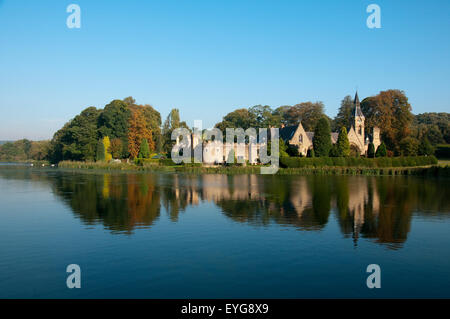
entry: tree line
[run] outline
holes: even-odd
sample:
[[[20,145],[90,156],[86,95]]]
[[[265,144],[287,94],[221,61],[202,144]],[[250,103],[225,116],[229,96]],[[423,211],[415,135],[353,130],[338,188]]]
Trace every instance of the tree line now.
[[[425,113],[413,116],[407,96],[400,90],[386,90],[374,96],[368,97],[361,101],[361,107],[366,119],[366,127],[369,133],[374,126],[381,128],[381,138],[383,142],[380,152],[390,155],[401,155],[410,156],[433,153],[437,144],[450,144],[450,132],[449,128],[450,118],[450,113]],[[222,121],[214,125],[223,131],[227,128],[240,127],[244,129],[251,127],[276,127],[297,125],[301,123],[306,131],[314,131],[316,136],[314,146],[316,155],[327,156],[347,155],[347,150],[343,151],[342,146],[345,142],[347,130],[353,125],[354,106],[352,97],[348,95],[343,98],[336,117],[332,119],[325,114],[323,102],[302,102],[292,106],[286,105],[274,109],[267,105],[258,105],[247,108],[240,108],[225,115]],[[328,134],[329,130],[340,133],[337,145],[332,147]],[[369,157],[377,152],[369,145]],[[295,153],[294,149],[285,146],[284,151]]]
[[[141,158],[149,157],[154,153],[170,154],[174,142],[171,138],[172,130],[180,127],[189,128],[185,121],[181,121],[179,109],[172,109],[163,124],[159,112],[149,104],[139,105],[131,96],[121,100],[113,100],[102,109],[91,107],[86,108],[55,133],[51,141],[30,141],[25,139],[0,145],[0,160],[7,161],[46,160],[57,163],[62,160],[93,161],[93,160],[108,161],[112,159]],[[381,129],[382,148],[378,154],[414,156],[433,153],[437,145],[450,143],[450,113],[425,113],[417,115],[412,114],[410,105],[404,92],[399,90],[388,90],[361,100],[361,107],[366,119],[366,130],[378,125]],[[343,98],[337,114],[333,119],[326,115],[323,102],[302,102],[291,106],[285,105],[275,108],[265,105],[257,105],[247,108],[239,108],[225,115],[215,126],[223,131],[227,128],[276,127],[296,125],[301,122],[306,131],[315,131],[314,149],[317,156],[348,156],[346,134],[353,121],[354,106],[352,97],[348,95]],[[340,132],[338,142],[333,146],[328,138],[329,131]],[[281,154],[296,155],[296,150],[281,143]],[[369,157],[378,151],[369,146]]]

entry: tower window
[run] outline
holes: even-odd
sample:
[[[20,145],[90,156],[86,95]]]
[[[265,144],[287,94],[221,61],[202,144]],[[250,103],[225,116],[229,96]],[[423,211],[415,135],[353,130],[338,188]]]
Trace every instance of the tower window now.
[[[358,133],[360,135],[362,135],[362,126],[359,126]]]

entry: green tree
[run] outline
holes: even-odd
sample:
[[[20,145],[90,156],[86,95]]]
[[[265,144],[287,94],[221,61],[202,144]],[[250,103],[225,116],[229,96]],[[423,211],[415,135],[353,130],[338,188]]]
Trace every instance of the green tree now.
[[[149,158],[150,156],[150,151],[147,139],[143,138],[145,139],[142,139],[139,152],[139,158]]]
[[[114,100],[107,104],[102,112],[99,117],[98,124],[99,137],[109,136],[111,139],[118,138],[122,141],[123,148],[120,157],[128,157],[128,152],[127,148],[128,140],[127,140],[129,125],[129,120],[131,115],[131,111],[127,103],[121,100]]]
[[[330,150],[332,146],[331,139],[331,134],[329,122],[324,116],[318,122],[315,128],[313,142],[314,151],[316,156],[321,157],[325,157],[329,155]]]
[[[308,149],[307,153],[307,157],[311,158],[315,157],[315,153],[313,148],[309,148],[311,149]]]
[[[216,128],[220,129],[225,136],[226,128],[241,128],[245,130],[251,127],[256,127],[257,120],[255,113],[250,112],[248,109],[242,108],[229,113],[223,117],[223,120],[215,125]]]
[[[288,125],[297,125],[301,122],[303,126],[306,131],[313,131],[320,119],[325,117],[324,110],[324,106],[323,102],[302,102],[291,107],[284,112],[284,122]],[[327,118],[328,122],[331,121]]]
[[[338,145],[337,144],[333,144],[331,147],[329,154],[330,157],[340,157],[340,153],[338,147]]]
[[[97,127],[99,116],[102,110],[98,110],[94,107],[88,107],[73,119],[64,125],[65,126],[55,133],[51,142],[50,159],[53,162],[58,162],[62,160],[94,160],[95,158],[98,139],[98,132]]]
[[[373,143],[369,143],[368,148],[368,150],[367,154],[368,158],[374,158],[375,156],[375,148]]]
[[[386,157],[387,155],[387,150],[386,146],[384,142],[382,142],[378,147],[376,151],[376,152],[375,156],[378,157]]]
[[[352,127],[353,121],[353,116],[354,108],[352,96],[348,95],[344,97],[345,98],[341,101],[341,105],[339,109],[338,113],[335,118],[334,121],[333,125],[336,130],[343,127],[348,128]]]
[[[96,152],[96,161],[105,161],[105,147],[101,138],[100,140],[98,140]]]
[[[400,141],[399,146],[400,154],[406,156],[415,156],[418,154],[419,146],[419,142],[416,138],[408,136],[409,137],[406,137]]]
[[[255,126],[256,128],[260,128],[279,127],[281,123],[281,116],[277,114],[276,115],[270,106],[266,105],[264,106],[260,105],[256,105],[257,106],[250,107],[248,111],[252,114],[252,118],[256,119],[255,120]]]
[[[180,116],[179,111],[178,109],[172,109],[171,111],[164,122],[163,127],[162,133],[163,145],[162,150],[168,154],[170,154],[170,153],[176,141],[172,141],[171,136],[173,131],[177,128],[184,128],[188,129],[188,128],[187,124],[183,121],[180,120]]]
[[[350,144],[348,138],[347,131],[346,127],[342,126],[339,133],[338,138],[336,143],[337,147],[338,156],[343,157],[348,157],[350,154]]]
[[[424,155],[429,156],[434,154],[434,148],[431,144],[426,136],[421,140],[421,141],[418,152],[419,155]]]

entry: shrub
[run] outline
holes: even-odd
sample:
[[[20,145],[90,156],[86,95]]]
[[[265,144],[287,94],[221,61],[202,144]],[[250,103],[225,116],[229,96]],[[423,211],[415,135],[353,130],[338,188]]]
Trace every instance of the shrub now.
[[[385,157],[387,155],[387,151],[386,146],[383,141],[378,147],[376,151],[376,157]]]
[[[323,116],[318,122],[315,128],[313,142],[314,150],[315,152],[315,156],[322,157],[328,157],[332,144],[331,143],[331,135],[330,126],[328,120]]]

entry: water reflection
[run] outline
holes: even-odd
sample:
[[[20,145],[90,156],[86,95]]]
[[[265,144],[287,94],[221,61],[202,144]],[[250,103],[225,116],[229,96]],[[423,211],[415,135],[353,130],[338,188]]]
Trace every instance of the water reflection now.
[[[226,217],[236,222],[265,227],[274,224],[292,227],[304,231],[318,231],[326,227],[330,219],[330,215],[335,217],[342,233],[357,245],[360,238],[366,238],[394,249],[400,248],[406,240],[411,228],[411,221],[414,213],[426,218],[437,218],[448,217],[450,207],[448,181],[410,177],[321,176],[204,175],[193,176],[169,174],[82,173],[78,172],[44,171],[28,169],[2,170],[0,174],[3,179],[23,179],[37,181],[49,184],[54,193],[67,204],[78,218],[88,225],[102,224],[111,231],[131,234],[135,228],[150,228],[160,218],[161,210],[167,213],[171,221],[178,222],[180,212],[186,211],[186,207],[200,205],[206,201],[214,203]]]

